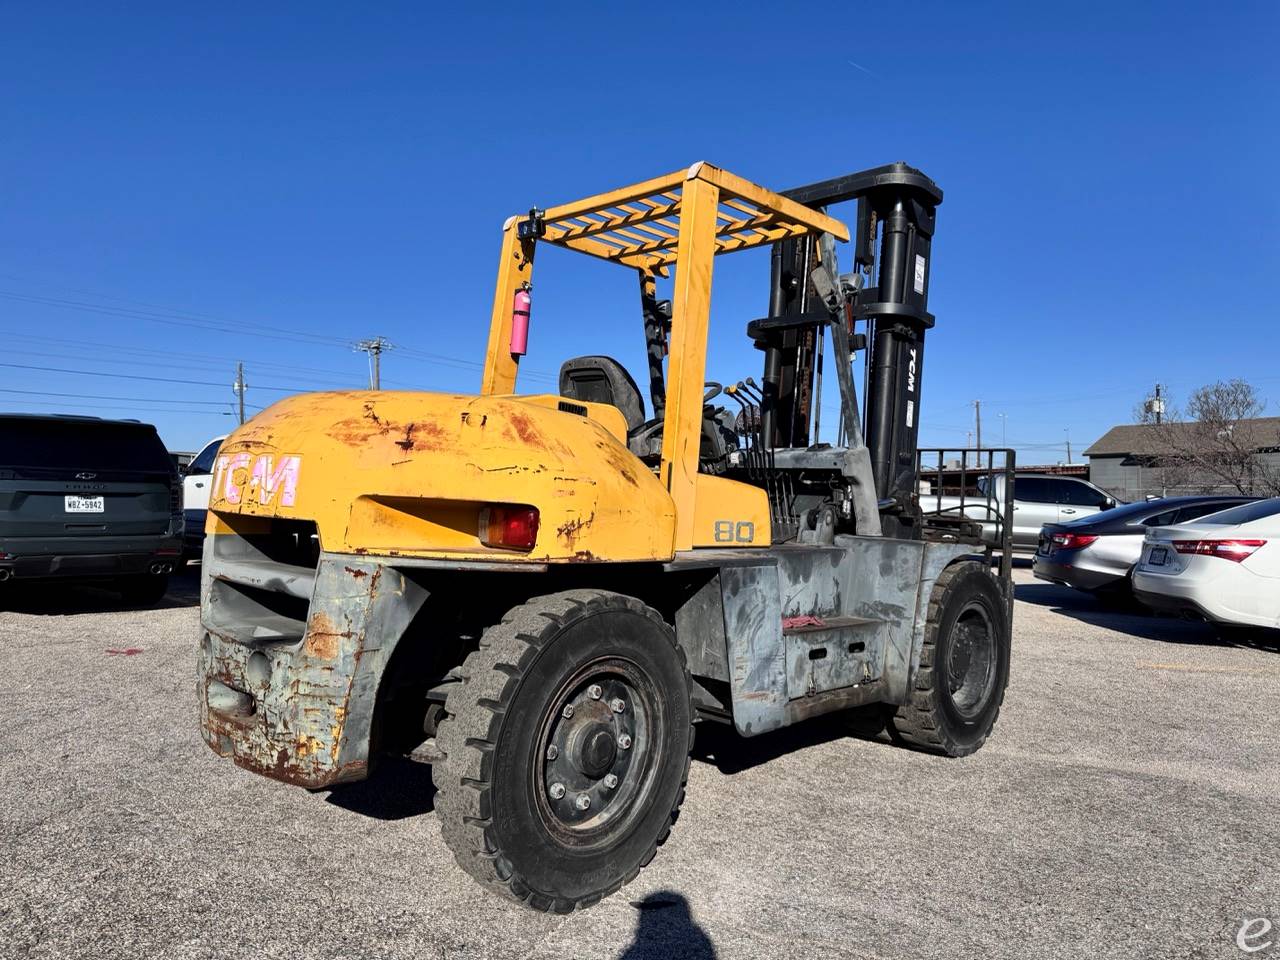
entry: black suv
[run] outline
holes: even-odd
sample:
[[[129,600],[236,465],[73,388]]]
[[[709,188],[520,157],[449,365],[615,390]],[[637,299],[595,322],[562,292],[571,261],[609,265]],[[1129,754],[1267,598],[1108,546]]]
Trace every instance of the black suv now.
[[[176,469],[154,427],[134,421],[107,420],[91,417],[0,414],[0,591],[20,580],[51,578],[94,581],[119,591],[129,604],[157,603],[165,594],[169,575],[180,561],[182,546],[181,489]]]

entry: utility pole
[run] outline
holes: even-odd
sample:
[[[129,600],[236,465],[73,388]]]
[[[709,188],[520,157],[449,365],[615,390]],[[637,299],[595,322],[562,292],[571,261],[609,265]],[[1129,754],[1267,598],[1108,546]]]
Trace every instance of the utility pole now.
[[[1145,409],[1146,413],[1153,415],[1155,424],[1159,425],[1162,423],[1165,410],[1165,401],[1162,392],[1162,384],[1156,383],[1154,390],[1154,395],[1147,400],[1145,404]]]
[[[243,425],[245,421],[245,392],[247,385],[244,379],[244,367],[243,362],[238,362],[236,370],[236,379],[233,385],[233,390],[238,399],[238,419],[240,424]]]
[[[354,344],[354,349],[359,352],[364,352],[368,354],[370,359],[370,389],[375,390],[381,389],[380,371],[380,357],[383,352],[394,349],[394,344],[390,343],[385,337],[378,336],[360,341]]]
[[[975,449],[981,449],[981,423],[980,400],[974,400],[973,404],[975,411],[976,443]]]
[[[1066,464],[1070,465],[1072,461],[1071,444],[1069,433],[1069,428],[1063,428],[1066,435],[1066,456],[1067,454]]]

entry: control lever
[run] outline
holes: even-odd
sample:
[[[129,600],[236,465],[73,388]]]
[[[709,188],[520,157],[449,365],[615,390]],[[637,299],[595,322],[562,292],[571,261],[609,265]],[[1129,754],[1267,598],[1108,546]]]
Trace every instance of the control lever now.
[[[832,316],[832,339],[838,361],[837,376],[842,402],[846,434],[851,448],[865,446],[856,394],[853,381],[850,360],[854,349],[850,339],[849,321],[851,301],[850,296],[856,295],[859,285],[846,285],[838,270],[835,240],[831,234],[823,233],[819,241],[820,262],[811,272],[810,277],[815,290],[828,308]]]

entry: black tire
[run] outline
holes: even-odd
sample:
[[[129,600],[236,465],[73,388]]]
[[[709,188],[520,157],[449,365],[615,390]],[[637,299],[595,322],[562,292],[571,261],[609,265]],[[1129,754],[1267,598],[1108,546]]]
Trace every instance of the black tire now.
[[[436,741],[445,758],[432,767],[443,837],[463,869],[485,886],[539,911],[562,913],[593,904],[633,879],[666,839],[683,801],[692,740],[689,670],[672,631],[657,612],[631,597],[585,588],[541,597],[514,608],[499,624],[489,628],[459,671],[461,682],[448,696]],[[586,811],[575,805],[583,795],[591,805]]]
[[[161,601],[167,593],[169,584],[169,575],[149,575],[126,578],[116,582],[116,588],[125,604],[131,606],[153,606]]]
[[[970,755],[984,744],[998,717],[1008,680],[1010,655],[1010,628],[1007,608],[997,580],[982,563],[967,561],[948,566],[936,581],[931,594],[920,664],[908,702],[898,707],[893,723],[896,733],[908,743],[954,757]]]

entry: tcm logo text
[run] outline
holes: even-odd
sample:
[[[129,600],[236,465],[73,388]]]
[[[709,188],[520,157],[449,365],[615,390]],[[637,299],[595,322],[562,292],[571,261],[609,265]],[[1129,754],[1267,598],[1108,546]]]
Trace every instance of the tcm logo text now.
[[[261,505],[294,506],[301,464],[301,456],[263,454],[255,457],[248,453],[237,453],[218,457],[213,475],[211,494],[233,505],[256,500]]]

